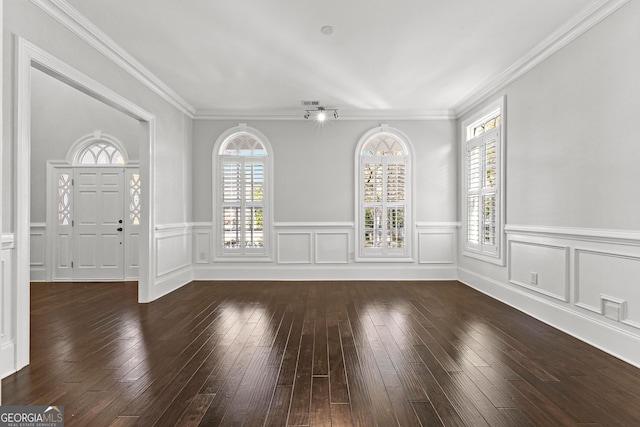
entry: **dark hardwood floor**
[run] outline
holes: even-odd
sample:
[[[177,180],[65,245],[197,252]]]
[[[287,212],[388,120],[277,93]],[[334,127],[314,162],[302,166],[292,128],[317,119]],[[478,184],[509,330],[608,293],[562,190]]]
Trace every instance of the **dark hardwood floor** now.
[[[32,364],[3,381],[3,405],[64,405],[66,426],[196,426],[427,426],[450,425],[483,426],[640,425],[640,370],[610,356],[456,282],[195,282],[151,304],[137,305],[136,284],[32,284]]]

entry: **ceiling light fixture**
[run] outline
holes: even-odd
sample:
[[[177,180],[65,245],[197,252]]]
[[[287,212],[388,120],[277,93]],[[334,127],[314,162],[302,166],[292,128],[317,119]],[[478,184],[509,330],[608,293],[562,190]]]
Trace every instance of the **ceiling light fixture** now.
[[[334,120],[339,118],[338,110],[333,108],[327,108],[319,106],[315,109],[311,109],[305,110],[304,118],[309,119],[313,114],[316,121],[320,122],[324,122],[328,117],[327,113],[332,111]]]

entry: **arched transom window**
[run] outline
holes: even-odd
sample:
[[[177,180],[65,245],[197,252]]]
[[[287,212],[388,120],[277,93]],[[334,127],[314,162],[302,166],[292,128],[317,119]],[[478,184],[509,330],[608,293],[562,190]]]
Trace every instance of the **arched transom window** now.
[[[218,166],[218,172],[214,177],[217,181],[214,186],[218,192],[216,199],[218,215],[218,226],[217,240],[218,254],[223,255],[249,256],[254,255],[261,256],[268,255],[270,221],[269,202],[269,163],[270,155],[267,142],[261,136],[245,127],[240,127],[220,141],[215,160]]]
[[[383,126],[367,133],[360,141],[357,154],[358,212],[357,222],[358,226],[359,257],[410,257],[411,230],[410,223],[410,154],[407,140],[398,132]]]
[[[119,149],[113,144],[107,141],[94,141],[93,143],[87,146],[81,151],[78,154],[77,159],[77,163],[81,165],[120,165],[125,164],[125,158]]]

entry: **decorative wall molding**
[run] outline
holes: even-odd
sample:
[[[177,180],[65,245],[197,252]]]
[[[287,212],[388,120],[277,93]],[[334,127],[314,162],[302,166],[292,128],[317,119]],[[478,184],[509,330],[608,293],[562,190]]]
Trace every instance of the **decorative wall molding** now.
[[[563,302],[569,302],[570,286],[570,247],[561,245],[546,244],[521,240],[509,240],[507,257],[508,273],[508,279],[510,283],[553,298]],[[535,283],[531,283],[531,274],[536,274]]]
[[[312,247],[313,243],[313,233],[309,232],[279,232],[276,234],[277,250],[277,262],[280,264],[311,264],[312,262],[313,251]]]
[[[192,228],[193,227],[192,223],[172,223],[168,224],[159,224],[155,226],[155,228],[156,232],[160,232],[164,233],[174,231],[186,231]]]
[[[574,248],[574,282],[575,306],[602,316],[607,317],[605,301],[619,302],[621,309],[620,317],[616,322],[637,329],[640,335],[640,288],[637,284],[640,277],[640,250],[633,254],[614,250]]]
[[[191,266],[192,262],[192,243],[191,228],[186,224],[175,224],[173,225],[161,226],[159,231],[157,228],[155,237],[156,245],[156,272],[155,277],[160,278]]]
[[[12,249],[15,247],[14,244],[14,234],[7,233],[1,235],[1,249],[4,250],[8,249]]]
[[[166,101],[193,119],[195,109],[157,77],[89,20],[80,13],[64,0],[30,0],[36,5],[65,27],[90,45]]]
[[[512,225],[505,225],[505,232],[508,234],[517,234],[576,240],[595,242],[619,244],[632,245],[636,245],[640,246],[640,231],[628,230],[595,229],[585,228],[560,227],[550,226],[534,226]]]
[[[519,310],[549,325],[619,358],[635,366],[640,368],[640,335],[614,325],[602,317],[593,316],[574,309],[570,305],[566,305],[540,295],[526,293],[519,289],[497,280],[464,268],[458,268],[458,280],[467,285],[493,298]]]
[[[398,264],[394,265],[378,264],[338,264],[334,265],[322,264],[318,265],[308,264],[296,264],[276,265],[272,264],[260,265],[243,265],[241,269],[232,263],[220,263],[215,265],[195,265],[193,269],[193,279],[210,281],[229,280],[271,280],[294,281],[316,281],[320,280],[329,281],[335,280],[356,281],[364,280],[373,281],[407,281],[456,280],[456,266],[426,266]]]
[[[477,106],[487,97],[503,89],[508,85],[547,59],[559,50],[593,27],[628,2],[630,0],[595,0],[542,41],[526,54],[505,70],[489,79],[482,84],[474,91],[453,107],[456,116],[461,117]]]
[[[274,225],[275,228],[285,228],[318,229],[333,229],[348,228],[352,229],[356,226],[354,222],[275,222]]]
[[[31,223],[30,230],[30,278],[31,282],[43,282],[47,281],[47,258],[46,223]]]

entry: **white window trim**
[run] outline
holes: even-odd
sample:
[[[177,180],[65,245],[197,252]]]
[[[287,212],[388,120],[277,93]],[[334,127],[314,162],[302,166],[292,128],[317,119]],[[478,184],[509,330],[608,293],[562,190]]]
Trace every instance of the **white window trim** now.
[[[413,148],[409,138],[400,130],[390,127],[385,123],[366,132],[360,139],[356,147],[354,167],[355,175],[355,234],[355,262],[414,262],[413,251],[414,229],[415,231],[414,216],[413,191],[414,174],[412,166],[412,161],[414,157]],[[405,250],[401,253],[381,254],[365,253],[363,249],[362,216],[363,211],[362,202],[362,190],[363,186],[361,168],[361,153],[364,146],[371,138],[380,133],[388,134],[398,139],[404,147],[406,154],[406,174],[407,180],[405,190],[406,197],[405,226]]]
[[[472,258],[502,266],[505,266],[505,254],[506,236],[504,229],[506,210],[505,196],[506,180],[505,168],[506,138],[506,125],[507,121],[506,106],[506,96],[501,96],[471,116],[461,122],[460,132],[461,138],[460,150],[461,182],[462,232],[462,239],[463,255]],[[467,244],[467,234],[468,230],[467,219],[467,173],[466,156],[468,137],[468,129],[492,115],[496,110],[500,110],[501,122],[497,151],[498,162],[496,171],[497,179],[496,191],[497,193],[496,202],[498,206],[496,222],[496,238],[497,252],[491,253],[475,250]]]
[[[227,130],[220,135],[214,145],[212,155],[212,206],[213,262],[273,262],[273,256],[274,236],[272,211],[273,203],[273,149],[266,136],[256,129],[242,123],[237,126]],[[267,194],[264,199],[263,224],[265,245],[262,251],[251,251],[241,254],[234,251],[225,251],[220,243],[223,234],[221,218],[222,214],[222,207],[220,189],[221,184],[220,179],[221,162],[226,156],[220,155],[220,149],[227,140],[239,133],[248,133],[253,135],[263,144],[268,154],[264,156],[265,178],[264,188]]]

